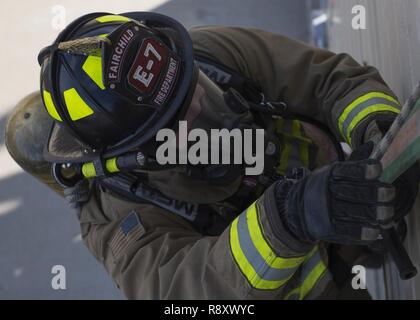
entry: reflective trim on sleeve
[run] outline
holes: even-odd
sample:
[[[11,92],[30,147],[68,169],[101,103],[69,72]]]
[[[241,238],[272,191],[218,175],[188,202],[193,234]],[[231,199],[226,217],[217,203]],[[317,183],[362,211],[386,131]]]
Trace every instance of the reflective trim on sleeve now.
[[[238,266],[253,288],[259,289],[273,290],[281,287],[290,279],[306,257],[292,258],[282,258],[277,256],[273,251],[264,236],[259,221],[256,204],[254,203],[232,223],[230,230],[230,244],[232,253]]]
[[[322,278],[324,274],[327,270],[326,266],[320,257],[319,250],[315,250],[317,251],[304,263],[302,273],[302,277],[303,283],[301,287],[300,299],[305,299],[310,292],[314,288],[318,281]]]
[[[391,96],[380,92],[370,92],[358,98],[345,108],[338,121],[339,131],[349,144],[351,144],[351,134],[355,127],[365,118],[371,114],[377,112],[387,112],[400,113],[400,105],[398,101]]]
[[[318,247],[315,247],[308,255],[301,267],[299,286],[290,291],[284,298],[286,300],[302,300],[306,299],[311,296],[311,293],[316,291],[318,287],[322,290],[318,290],[320,294],[321,293],[326,284],[332,279],[326,265],[322,260],[319,251]]]

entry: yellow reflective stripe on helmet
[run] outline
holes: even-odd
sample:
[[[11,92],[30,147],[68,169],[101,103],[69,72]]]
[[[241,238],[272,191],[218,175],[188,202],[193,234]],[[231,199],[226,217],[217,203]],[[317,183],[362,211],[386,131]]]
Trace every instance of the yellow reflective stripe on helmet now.
[[[70,116],[71,120],[76,121],[86,117],[94,113],[94,112],[79,95],[75,88],[72,88],[67,90],[63,92],[65,102]]]
[[[61,121],[63,121],[58,113],[56,108],[52,100],[51,94],[45,90],[43,90],[43,98],[46,109],[50,116],[56,120]]]
[[[103,83],[102,70],[102,58],[97,56],[88,56],[83,65],[82,68],[85,72],[98,86],[100,88],[104,91],[105,87]]]
[[[106,16],[99,17],[95,19],[97,21],[101,23],[112,22],[126,22],[131,21],[131,19],[123,16],[117,15],[104,15]]]
[[[398,101],[391,96],[381,92],[370,92],[358,98],[345,108],[343,112],[339,118],[338,123],[339,130],[342,135],[347,141],[349,143],[351,143],[350,139],[351,133],[360,121],[371,113],[381,111],[389,111],[398,113],[400,105]],[[375,106],[376,106],[376,109],[370,109],[370,112],[363,112],[368,109]],[[363,117],[357,117],[362,111],[364,115]],[[358,120],[355,121],[356,116]]]
[[[92,162],[88,163],[83,164],[82,169],[82,173],[85,178],[91,178],[96,177],[96,171],[94,166]],[[112,158],[105,161],[105,165],[106,169],[109,173],[115,173],[120,171],[117,165],[117,158]]]
[[[230,245],[233,256],[239,268],[252,286],[257,289],[264,289],[268,290],[277,289],[284,285],[293,275],[298,267],[303,261],[305,257],[297,258],[285,258],[277,257],[263,236],[258,220],[255,202],[248,210],[240,215],[232,224],[230,230]]]

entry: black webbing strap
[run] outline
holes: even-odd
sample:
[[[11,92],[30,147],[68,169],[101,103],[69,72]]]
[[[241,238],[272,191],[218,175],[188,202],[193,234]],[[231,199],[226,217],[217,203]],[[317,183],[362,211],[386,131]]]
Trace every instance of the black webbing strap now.
[[[102,178],[98,181],[102,186],[120,196],[133,202],[151,204],[166,210],[190,222],[195,229],[202,234],[214,236],[220,234],[227,226],[229,222],[225,221],[214,209],[207,205],[200,204],[177,200],[169,197],[148,185],[144,180],[132,174],[121,173],[111,176]]]
[[[232,88],[238,91],[246,100],[251,101],[255,103],[260,103],[262,100],[262,89],[260,88],[249,79],[244,76],[237,71],[219,62],[214,59],[211,59],[202,55],[197,51],[195,54],[195,59],[198,64],[200,68],[207,76],[221,87],[225,91]]]

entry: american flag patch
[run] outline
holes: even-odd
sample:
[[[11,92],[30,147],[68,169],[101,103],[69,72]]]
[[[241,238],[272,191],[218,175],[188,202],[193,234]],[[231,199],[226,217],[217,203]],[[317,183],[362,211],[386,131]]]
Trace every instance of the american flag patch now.
[[[133,211],[123,220],[109,243],[114,258],[118,258],[130,245],[139,239],[145,234],[145,230],[136,212]]]

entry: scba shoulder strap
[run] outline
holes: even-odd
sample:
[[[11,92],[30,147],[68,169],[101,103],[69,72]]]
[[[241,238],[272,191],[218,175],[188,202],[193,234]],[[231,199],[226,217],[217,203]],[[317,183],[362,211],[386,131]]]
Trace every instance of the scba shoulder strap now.
[[[152,204],[158,207],[166,210],[190,222],[196,230],[202,234],[213,236],[220,235],[230,222],[226,220],[210,206],[191,202],[183,201],[171,198],[165,195],[160,191],[153,188],[146,183],[144,178],[139,177],[134,174],[125,173],[121,173],[116,175],[106,177],[98,178],[97,182],[106,189],[125,199],[138,203]]]
[[[345,156],[343,150],[339,142],[327,126],[313,118],[299,114],[293,112],[287,108],[287,104],[282,101],[267,101],[262,89],[248,78],[239,72],[209,57],[204,53],[195,50],[194,58],[197,62],[201,70],[211,79],[221,87],[225,91],[232,88],[239,92],[248,102],[253,110],[260,114],[281,116],[283,119],[296,120],[313,125],[322,131],[327,136],[334,146],[340,161],[345,161]]]
[[[205,56],[199,52],[195,52],[195,60],[198,64],[201,71],[202,71],[213,81],[217,84],[225,91],[232,88],[239,92],[246,100],[256,103],[261,103],[263,99],[262,89],[255,85],[252,81],[235,70],[223,64]]]
[[[250,105],[257,105],[262,109],[269,106],[270,103],[265,101],[265,97],[262,88],[258,87],[254,82],[239,72],[209,57],[204,53],[196,51],[194,58],[201,70],[224,91],[227,93],[232,89],[236,90],[245,100]],[[270,114],[264,114],[260,112],[256,112],[256,121],[265,131],[266,150],[265,155],[265,166],[266,170],[262,176],[270,176],[266,183],[266,187],[272,183],[272,180],[278,178],[275,173],[275,168],[278,164],[280,143],[276,134],[274,122]]]

